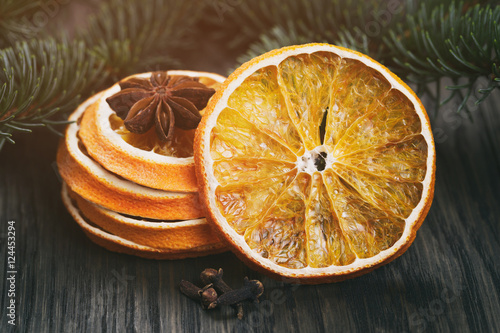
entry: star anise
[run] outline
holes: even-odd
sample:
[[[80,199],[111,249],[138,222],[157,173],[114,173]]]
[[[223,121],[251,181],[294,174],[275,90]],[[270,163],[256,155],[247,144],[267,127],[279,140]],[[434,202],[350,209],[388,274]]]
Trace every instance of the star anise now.
[[[124,122],[125,127],[131,132],[141,134],[146,132],[154,125],[158,137],[163,141],[167,141],[172,138],[174,126],[183,129],[195,129],[201,119],[200,111],[204,108],[215,91],[199,82],[198,78],[194,78],[186,76],[170,76],[165,72],[154,72],[149,79],[141,78],[133,78],[120,82],[121,91],[106,99],[109,105]]]

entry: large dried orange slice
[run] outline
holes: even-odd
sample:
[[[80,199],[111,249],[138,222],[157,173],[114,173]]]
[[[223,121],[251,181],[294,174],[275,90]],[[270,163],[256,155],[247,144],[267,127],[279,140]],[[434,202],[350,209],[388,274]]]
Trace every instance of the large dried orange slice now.
[[[86,112],[82,120],[79,135],[89,155],[108,170],[136,183],[148,187],[170,191],[197,192],[197,184],[194,170],[193,153],[194,130],[183,130],[175,127],[173,139],[167,142],[162,142],[156,134],[154,128],[143,134],[132,133],[125,128],[124,123],[109,106],[105,99],[120,91],[120,87],[117,83],[103,93],[95,103],[95,107]],[[217,89],[226,78],[215,73],[176,70],[167,72],[169,76],[185,76],[198,78],[199,82],[210,88]],[[144,73],[131,76],[123,81],[133,78],[149,78],[152,73]]]
[[[302,283],[319,283],[337,281],[363,274],[401,255],[412,242],[431,205],[435,178],[435,149],[428,117],[421,103],[409,87],[386,68],[367,56],[350,50],[325,44],[309,44],[275,50],[254,59],[237,69],[212,98],[197,130],[195,142],[195,159],[200,190],[210,218],[236,254],[250,265],[274,276],[288,277]]]
[[[219,242],[209,242],[202,244],[189,243],[191,234],[185,240],[185,246],[180,247],[172,246],[154,247],[141,244],[119,236],[101,228],[92,218],[97,217],[93,215],[86,216],[84,212],[89,212],[88,207],[83,208],[79,205],[86,202],[70,191],[64,183],[62,190],[62,196],[63,202],[71,215],[89,238],[95,243],[111,251],[128,254],[150,259],[177,259],[201,256],[218,253],[225,251],[225,247]],[[176,240],[178,245],[182,240]],[[98,217],[97,221],[101,221]]]
[[[57,158],[59,170],[62,177],[72,190],[87,200],[109,209],[120,213],[154,219],[169,220],[183,220],[204,217],[203,208],[199,201],[198,193],[178,192],[171,192],[145,187],[125,179],[108,171],[87,154],[86,148],[80,141],[78,135],[81,116],[89,109],[97,107],[95,103],[101,98],[101,94],[97,94],[80,105],[68,120],[75,122],[68,126],[64,140],[60,142]]]

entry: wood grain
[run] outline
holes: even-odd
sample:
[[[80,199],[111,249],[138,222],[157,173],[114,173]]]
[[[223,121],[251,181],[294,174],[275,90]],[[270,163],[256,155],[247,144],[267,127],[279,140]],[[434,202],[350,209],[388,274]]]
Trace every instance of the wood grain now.
[[[46,131],[20,137],[16,146],[8,145],[0,153],[0,248],[1,308],[0,331],[39,332],[377,332],[500,332],[500,292],[500,240],[500,99],[498,95],[482,107],[472,112],[473,122],[452,115],[453,107],[445,108],[433,123],[434,130],[441,129],[437,144],[437,179],[434,203],[412,246],[403,256],[367,275],[341,283],[313,286],[298,286],[276,281],[249,270],[230,253],[176,261],[154,261],[109,252],[90,242],[65,210],[60,198],[61,183],[53,169],[57,139]],[[244,275],[262,280],[266,289],[259,305],[245,304],[246,317],[239,322],[230,307],[205,312],[194,302],[180,294],[177,287],[181,279],[197,281],[200,272],[207,267],[224,268],[227,283],[235,287],[241,286]],[[5,315],[6,301],[6,225],[9,220],[16,220],[17,254],[17,327],[12,331]],[[228,68],[213,49],[213,63],[193,63],[193,69],[213,70],[225,74],[222,68]]]

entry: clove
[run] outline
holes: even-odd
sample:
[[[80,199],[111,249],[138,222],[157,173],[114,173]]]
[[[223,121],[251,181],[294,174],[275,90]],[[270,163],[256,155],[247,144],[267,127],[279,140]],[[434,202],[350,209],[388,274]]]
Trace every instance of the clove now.
[[[220,295],[224,295],[226,293],[233,291],[233,289],[222,279],[223,271],[221,267],[218,271],[212,268],[207,268],[201,273],[200,277],[203,283],[208,284],[212,284],[215,289]],[[241,301],[231,305],[236,309],[237,314],[237,318],[241,320],[244,316],[243,307]]]
[[[229,291],[225,293],[220,296],[213,302],[209,305],[208,310],[216,307],[219,305],[231,305],[239,303],[246,300],[251,300],[257,303],[259,302],[258,298],[263,294],[264,290],[263,284],[257,280],[249,280],[247,276],[244,279],[244,286],[239,289]]]
[[[199,301],[204,309],[209,309],[209,306],[215,301],[216,301],[218,296],[216,291],[211,284],[207,284],[204,288],[200,288],[188,281],[182,280],[179,285],[180,291],[188,297],[194,300]]]

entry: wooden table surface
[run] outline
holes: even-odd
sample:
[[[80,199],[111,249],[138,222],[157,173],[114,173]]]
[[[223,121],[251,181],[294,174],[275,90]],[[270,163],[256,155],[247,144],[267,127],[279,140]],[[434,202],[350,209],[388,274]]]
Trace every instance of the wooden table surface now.
[[[0,331],[49,332],[500,332],[500,203],[500,93],[479,108],[472,107],[473,123],[453,113],[457,104],[444,107],[433,122],[437,152],[437,176],[434,201],[427,218],[418,232],[415,242],[403,256],[367,275],[340,283],[311,286],[293,285],[271,279],[249,269],[231,253],[173,261],[156,261],[110,252],[90,242],[65,209],[60,198],[61,183],[54,169],[57,138],[45,131],[19,137],[16,145],[7,144],[0,153],[0,247],[1,307]],[[201,271],[207,267],[224,268],[226,282],[235,287],[240,286],[244,276],[261,280],[266,288],[259,305],[246,304],[244,320],[236,319],[230,307],[206,311],[193,301],[180,294],[178,284],[181,279],[196,281]],[[8,221],[15,221],[16,237],[16,327],[7,324],[6,308],[8,304],[7,233]],[[193,68],[225,73],[225,64],[221,63],[214,50],[211,62],[193,63]]]

